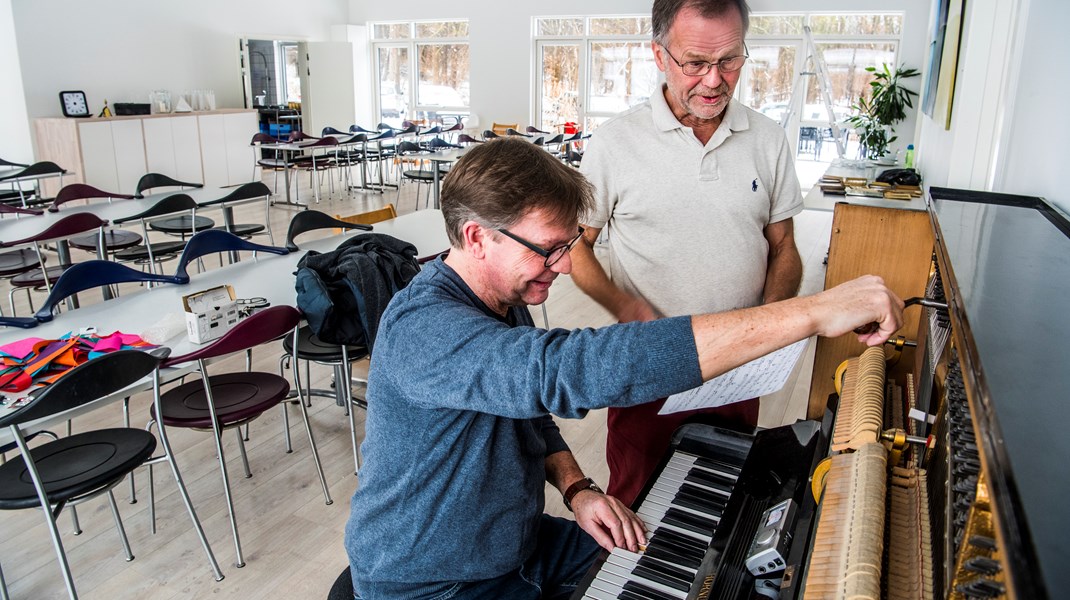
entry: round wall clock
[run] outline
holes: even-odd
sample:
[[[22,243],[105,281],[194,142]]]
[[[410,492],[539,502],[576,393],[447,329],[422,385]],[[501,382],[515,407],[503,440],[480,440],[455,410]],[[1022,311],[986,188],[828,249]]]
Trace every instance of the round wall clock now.
[[[87,100],[84,91],[61,91],[59,95],[64,116],[69,117],[90,117]]]

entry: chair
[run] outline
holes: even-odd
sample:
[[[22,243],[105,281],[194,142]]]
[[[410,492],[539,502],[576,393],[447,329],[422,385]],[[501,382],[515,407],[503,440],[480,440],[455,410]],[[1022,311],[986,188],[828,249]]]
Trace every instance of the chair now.
[[[255,244],[223,230],[212,229],[199,232],[189,239],[178,261],[175,274],[171,277],[175,283],[184,284],[189,283],[190,277],[187,271],[189,264],[194,260],[208,254],[230,252],[233,259],[239,251],[265,252],[281,255],[288,254],[289,250],[285,248]]]
[[[0,214],[30,215],[39,216],[45,212],[41,209],[29,208],[25,208],[14,206],[0,202]]]
[[[363,398],[355,398],[350,386],[342,385],[338,382],[354,382],[350,370],[352,363],[369,357],[367,346],[354,344],[339,345],[322,341],[312,330],[310,326],[306,325],[300,328],[294,340],[288,338],[283,341],[284,354],[281,361],[292,360],[299,401],[309,402],[312,396],[334,398],[337,404],[345,407],[350,423],[355,472],[359,470],[360,463],[355,420],[351,408],[355,406],[366,409],[367,405]],[[298,361],[305,361],[305,381],[311,384],[309,364],[314,363],[333,368],[334,390],[308,389],[306,393],[299,377]],[[396,211],[393,204],[387,204],[384,208],[348,216],[336,215],[334,223],[342,223],[346,226],[361,228],[396,217]],[[328,220],[316,217],[322,228],[337,226]],[[289,430],[288,423],[284,420],[285,432]],[[289,449],[289,439],[287,434],[287,446]],[[364,381],[356,381],[361,384],[366,385]]]
[[[158,402],[151,411],[151,419],[166,426],[213,431],[237,558],[237,566],[244,566],[244,562],[222,444],[222,432],[226,429],[235,429],[246,477],[251,477],[240,427],[286,399],[291,386],[284,377],[272,373],[247,371],[209,375],[207,360],[252,348],[292,332],[295,336],[302,316],[297,309],[286,305],[270,307],[246,318],[217,340],[186,354],[168,358],[162,364],[165,368],[196,361],[200,376],[199,380],[187,382],[162,393]],[[332,504],[305,406],[302,401],[301,410],[326,504]]]
[[[471,146],[469,145],[484,143],[484,140],[480,140],[472,137],[466,134],[459,134],[457,137],[458,144]]]
[[[70,599],[77,598],[77,593],[56,520],[61,510],[106,494],[127,561],[133,559],[112,490],[127,475],[151,459],[158,443],[150,432],[128,428],[103,429],[75,434],[29,449],[22,428],[24,424],[75,408],[113,394],[150,375],[157,386],[159,358],[141,351],[121,350],[104,355],[73,368],[19,410],[0,415],[0,425],[9,427],[22,455],[22,461],[12,460],[0,465],[0,510],[48,507],[43,511]],[[219,581],[223,577],[201,528],[176,466],[171,464],[181,494]],[[161,444],[167,447],[166,435],[161,430]]]
[[[256,180],[256,166],[273,171],[274,176],[273,189],[277,194],[277,176],[279,171],[284,170],[290,166],[290,163],[284,159],[277,157],[278,153],[276,153],[276,158],[266,158],[262,157],[263,151],[261,147],[265,144],[278,144],[282,142],[274,137],[266,133],[256,133],[249,144],[255,148],[254,160],[255,160],[252,179]]]
[[[484,130],[481,135],[482,135],[483,141],[486,141],[500,137],[499,134],[492,130]]]
[[[347,566],[336,579],[328,593],[327,600],[352,600],[355,595],[352,582],[351,567]]]
[[[21,205],[25,208],[30,203],[26,191],[22,189],[19,181],[13,181],[24,178],[42,178],[54,175],[58,175],[62,186],[62,177],[69,172],[56,164],[56,163],[48,161],[42,161],[30,165],[18,171],[15,171],[4,175],[0,175],[0,183],[9,182],[16,186]],[[38,193],[36,192],[29,195],[33,200],[32,204],[43,204],[48,200],[40,198]]]
[[[103,227],[108,223],[91,213],[79,212],[62,218],[35,235],[20,239],[0,242],[0,248],[10,248],[29,245],[35,254],[38,266],[14,275],[10,280],[12,288],[8,294],[13,316],[15,312],[13,296],[18,289],[26,289],[31,311],[33,310],[32,299],[29,290],[44,287],[50,293],[53,285],[70,265],[62,264],[42,269],[45,260],[41,250],[41,244],[53,241],[62,241],[75,235],[96,229],[99,235],[103,236]]]
[[[174,278],[140,271],[119,263],[103,260],[91,260],[70,266],[60,277],[39,310],[35,314],[35,319],[40,322],[48,322],[54,319],[54,312],[59,303],[71,296],[91,288],[115,285],[115,284],[136,282],[175,283]]]
[[[0,253],[0,279],[9,279],[40,267],[45,257],[28,248],[21,249]],[[14,288],[9,292],[9,298],[12,314],[15,314],[13,300]],[[31,302],[31,310],[33,310]]]
[[[502,124],[493,121],[491,131],[500,137],[508,134],[507,130],[512,129],[516,130],[518,126],[518,123]]]
[[[535,133],[547,135],[551,132],[541,130],[533,126],[528,125],[524,130],[529,134],[535,134]]]
[[[464,129],[464,124],[459,120],[453,125],[447,128],[442,129],[442,133],[445,134],[451,141],[455,138],[453,136]]]
[[[138,214],[114,220],[115,225],[131,222],[140,222],[142,229],[145,244],[124,249],[117,252],[112,256],[115,260],[140,264],[147,264],[151,273],[157,273],[156,266],[163,261],[177,257],[186,246],[186,241],[169,241],[152,243],[149,239],[149,233],[148,226],[149,220],[158,217],[188,211],[192,222],[196,215],[197,204],[189,194],[177,193],[157,201],[153,206]]]
[[[354,124],[349,127],[349,132],[353,133],[379,134],[379,130],[368,130],[358,125]]]
[[[799,134],[799,140],[797,152],[800,155],[805,152],[812,152],[816,161],[819,154],[820,143],[820,139],[817,127],[800,127]]]
[[[99,237],[92,234],[82,236],[72,237],[68,242],[70,246],[78,249],[96,253],[102,258],[107,258],[109,253],[138,245],[142,242],[142,236],[135,233],[118,229],[109,229],[104,232],[104,251],[98,248]],[[88,200],[100,198],[107,198],[109,202],[113,199],[134,199],[135,196],[105,191],[86,184],[76,183],[65,186],[58,192],[51,205],[46,209],[50,212],[58,212],[61,205],[76,200]]]
[[[341,131],[329,126],[322,128],[321,137],[324,137],[332,135],[347,135],[347,132]]]
[[[309,231],[329,228],[344,229],[357,229],[366,231],[373,229],[367,224],[359,224],[352,221],[344,220],[340,217],[333,218],[326,214],[315,210],[307,210],[296,214],[289,223],[285,248],[291,252],[295,252],[300,249],[295,242],[297,236]],[[388,206],[393,208],[393,204]]]
[[[309,155],[298,157],[293,160],[293,166],[310,171],[310,183],[313,188],[316,203],[320,203],[320,195],[319,191],[322,184],[322,172],[336,166],[335,161],[325,153],[319,154],[315,153],[317,149],[330,148],[335,149],[338,145],[338,140],[332,137],[306,138],[316,140],[311,143],[306,144],[302,147],[312,151]],[[333,183],[328,180],[331,184],[331,190],[333,194]],[[318,182],[316,174],[321,175]]]
[[[427,146],[429,150],[434,151],[450,148],[457,149],[463,148],[462,145],[450,143],[438,137],[435,137],[427,142]]]
[[[28,165],[24,163],[19,163],[10,161],[0,158],[0,166],[10,167],[21,168],[27,167]]]
[[[224,226],[216,229],[223,229],[240,237],[247,238],[257,234],[266,232],[272,244],[274,244],[273,235],[270,228],[270,201],[271,191],[264,183],[257,181],[240,185],[225,196],[218,199],[200,203],[200,208],[219,206],[224,212]],[[260,198],[264,200],[264,224],[253,223],[239,224],[232,223],[233,219],[232,205],[252,201]]]
[[[149,222],[149,228],[170,235],[178,236],[182,239],[199,231],[214,227],[215,223],[212,219],[201,216],[188,216],[183,215],[157,219]],[[183,182],[158,173],[150,173],[141,177],[136,186],[136,196],[144,199],[144,192],[161,187],[196,188],[202,188],[204,184]]]
[[[419,185],[426,184],[428,189],[427,196],[425,203],[429,202],[431,188],[434,182],[435,176],[434,172],[430,170],[417,168],[415,169],[403,170],[401,174],[401,181],[413,181],[417,183],[416,200],[416,205],[414,209],[418,207],[418,203]],[[421,154],[426,152],[415,143],[404,141],[397,144],[397,153],[399,157],[412,156]],[[397,198],[395,202],[399,202],[401,190],[401,186],[399,181]]]
[[[506,128],[506,135],[511,136],[517,136],[530,138],[533,135],[529,134],[520,132],[513,128]]]

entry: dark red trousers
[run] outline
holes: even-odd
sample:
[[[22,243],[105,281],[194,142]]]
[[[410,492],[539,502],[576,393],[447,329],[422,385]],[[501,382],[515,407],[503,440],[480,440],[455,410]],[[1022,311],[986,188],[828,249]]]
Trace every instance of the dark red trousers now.
[[[631,505],[667,451],[673,432],[682,424],[698,422],[750,433],[757,426],[759,410],[759,400],[756,398],[708,410],[690,411],[658,416],[658,412],[664,404],[665,399],[627,408],[608,408],[607,460],[610,473],[607,494],[614,496],[627,505]]]

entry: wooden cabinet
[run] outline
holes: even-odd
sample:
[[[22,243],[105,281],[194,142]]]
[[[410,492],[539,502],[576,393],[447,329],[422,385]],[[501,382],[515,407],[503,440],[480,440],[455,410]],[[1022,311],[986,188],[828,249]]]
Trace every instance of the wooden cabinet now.
[[[65,183],[83,182],[108,191],[134,193],[137,181],[144,173],[157,172],[186,182],[200,182],[210,186],[223,186],[244,183],[255,179],[255,154],[249,142],[258,129],[256,112],[251,110],[221,110],[209,112],[165,115],[78,119],[42,118],[35,122],[38,160],[50,160],[73,172],[73,176],[64,178]],[[52,197],[58,190],[58,182],[46,179],[43,194]]]

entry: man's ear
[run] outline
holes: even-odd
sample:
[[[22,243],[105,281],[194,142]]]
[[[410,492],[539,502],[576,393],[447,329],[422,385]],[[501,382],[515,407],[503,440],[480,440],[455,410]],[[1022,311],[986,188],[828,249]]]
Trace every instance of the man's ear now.
[[[490,232],[477,222],[473,221],[467,221],[462,226],[462,239],[465,249],[476,258],[483,258],[485,251],[485,246],[490,240]]]
[[[658,42],[652,40],[651,46],[656,65],[660,71],[665,72],[667,69],[666,58],[663,54],[664,50]]]

